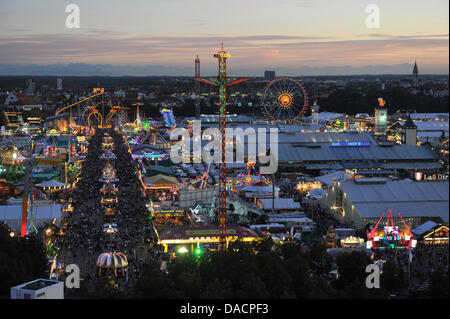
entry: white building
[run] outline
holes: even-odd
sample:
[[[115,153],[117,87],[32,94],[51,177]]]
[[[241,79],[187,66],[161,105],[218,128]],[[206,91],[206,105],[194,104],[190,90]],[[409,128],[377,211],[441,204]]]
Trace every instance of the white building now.
[[[45,279],[36,279],[36,280],[29,282],[13,287],[11,287],[10,294],[11,299],[64,299],[64,284],[62,281],[58,281]]]
[[[402,144],[413,146],[417,144],[417,127],[409,116],[407,120],[405,123],[402,127]]]
[[[115,97],[124,98],[126,97],[126,92],[122,90],[117,90],[119,91],[116,91],[113,93]]]
[[[387,212],[391,208],[395,218],[398,219],[398,211],[403,218],[413,220],[416,224],[430,219],[439,220],[445,223],[449,222],[449,183],[445,181],[431,181],[415,182],[408,179],[397,181],[388,181],[387,179],[375,178],[360,178],[353,181],[343,181],[337,182],[333,188],[320,201],[320,206],[331,209],[332,213],[337,217],[348,220],[364,226],[367,222],[376,221],[382,216],[383,212]]]

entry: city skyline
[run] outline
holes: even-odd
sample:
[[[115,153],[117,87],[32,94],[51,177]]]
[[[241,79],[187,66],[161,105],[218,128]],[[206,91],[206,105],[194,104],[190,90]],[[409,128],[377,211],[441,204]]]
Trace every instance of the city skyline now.
[[[51,65],[54,73],[38,72],[31,75],[66,75],[64,66],[59,72],[56,66],[72,64],[86,67],[102,65],[110,70],[110,75],[193,75],[195,55],[199,54],[202,65],[202,75],[216,74],[216,66],[212,55],[223,41],[226,50],[232,54],[230,71],[241,76],[262,76],[264,70],[275,70],[279,74],[292,76],[309,75],[400,74],[410,74],[416,60],[421,74],[448,74],[448,1],[436,0],[426,2],[401,0],[394,3],[382,0],[369,2],[348,0],[337,3],[322,1],[228,1],[226,5],[218,1],[183,1],[157,2],[135,1],[132,6],[114,1],[97,1],[93,4],[83,0],[73,2],[80,7],[80,29],[67,29],[65,25],[67,3],[45,0],[38,3],[16,3],[11,1],[0,4],[0,75],[23,74],[31,65],[44,66]],[[364,9],[372,2],[380,7],[380,28],[368,29],[364,22],[369,14]],[[72,69],[73,75],[86,75],[82,69]]]

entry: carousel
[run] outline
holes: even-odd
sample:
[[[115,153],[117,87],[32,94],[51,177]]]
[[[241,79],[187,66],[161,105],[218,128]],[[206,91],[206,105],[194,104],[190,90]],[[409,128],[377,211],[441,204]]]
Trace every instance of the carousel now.
[[[68,184],[59,182],[54,180],[49,180],[51,181],[45,181],[41,183],[36,185],[36,187],[39,187],[43,189],[43,191],[53,193],[63,189],[65,189],[69,186]]]
[[[114,182],[118,182],[119,180],[116,176],[116,171],[111,167],[113,166],[111,166],[106,165],[102,171],[102,176],[99,180],[100,182],[105,183]]]
[[[103,232],[107,234],[114,234],[118,232],[117,224],[115,223],[108,223],[103,225]]]
[[[109,205],[118,203],[118,199],[117,196],[112,195],[106,195],[101,198],[101,203],[105,205]]]
[[[115,212],[112,208],[106,208],[104,214],[106,215],[104,216],[110,217],[115,216],[116,213]]]
[[[118,188],[116,187],[114,183],[110,183],[108,179],[105,184],[104,182],[102,189],[101,187],[100,191],[103,195],[108,194],[116,194],[118,192]]]
[[[111,137],[107,138],[104,138],[102,142],[102,150],[104,151],[108,150],[112,150],[114,148],[114,144]]]
[[[105,252],[99,255],[97,259],[96,265],[98,269],[98,275],[101,276],[102,272],[106,273],[111,270],[115,276],[120,275],[124,277],[127,276],[127,272],[128,262],[126,255],[121,252],[114,252]]]
[[[102,159],[106,160],[115,159],[117,158],[114,154],[112,149],[105,149],[103,153],[100,157]]]

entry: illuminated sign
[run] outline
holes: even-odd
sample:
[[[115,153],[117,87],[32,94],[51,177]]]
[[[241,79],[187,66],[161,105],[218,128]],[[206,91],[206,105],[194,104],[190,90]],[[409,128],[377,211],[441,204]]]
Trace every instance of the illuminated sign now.
[[[370,146],[370,142],[366,141],[360,141],[356,142],[332,142],[331,146],[334,147],[365,147]]]
[[[423,174],[422,172],[415,172],[415,180],[419,181],[422,180]]]
[[[414,177],[415,180],[418,181],[437,181],[448,180],[449,176],[449,173],[425,174],[421,172],[415,172]]]
[[[207,230],[209,229],[205,229],[201,230],[187,230],[186,233],[188,235],[214,235],[219,234],[219,229],[213,229]],[[232,229],[227,229],[226,232],[228,234],[235,234],[236,232],[236,230]]]

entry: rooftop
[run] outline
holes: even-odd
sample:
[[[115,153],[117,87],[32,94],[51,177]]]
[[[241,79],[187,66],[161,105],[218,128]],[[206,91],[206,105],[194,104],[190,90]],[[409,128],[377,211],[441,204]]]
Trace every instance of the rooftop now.
[[[198,237],[215,237],[219,236],[219,226],[201,226],[199,227],[187,227],[165,228],[158,229],[158,232],[160,240],[177,239],[186,239]],[[232,235],[240,237],[238,238],[247,237],[259,237],[254,231],[248,228],[242,226],[238,226],[228,225],[226,231],[228,235]]]
[[[362,218],[379,218],[385,212],[392,208],[394,216],[399,212],[404,217],[440,217],[445,223],[449,221],[449,182],[416,182],[409,180],[402,180],[400,181],[389,181],[383,184],[360,184],[344,181],[339,183],[346,194],[348,198]]]
[[[20,287],[19,286],[20,289],[29,290],[38,290],[46,287],[51,286],[59,282],[57,281],[42,279],[37,279],[37,280],[27,283]]]

